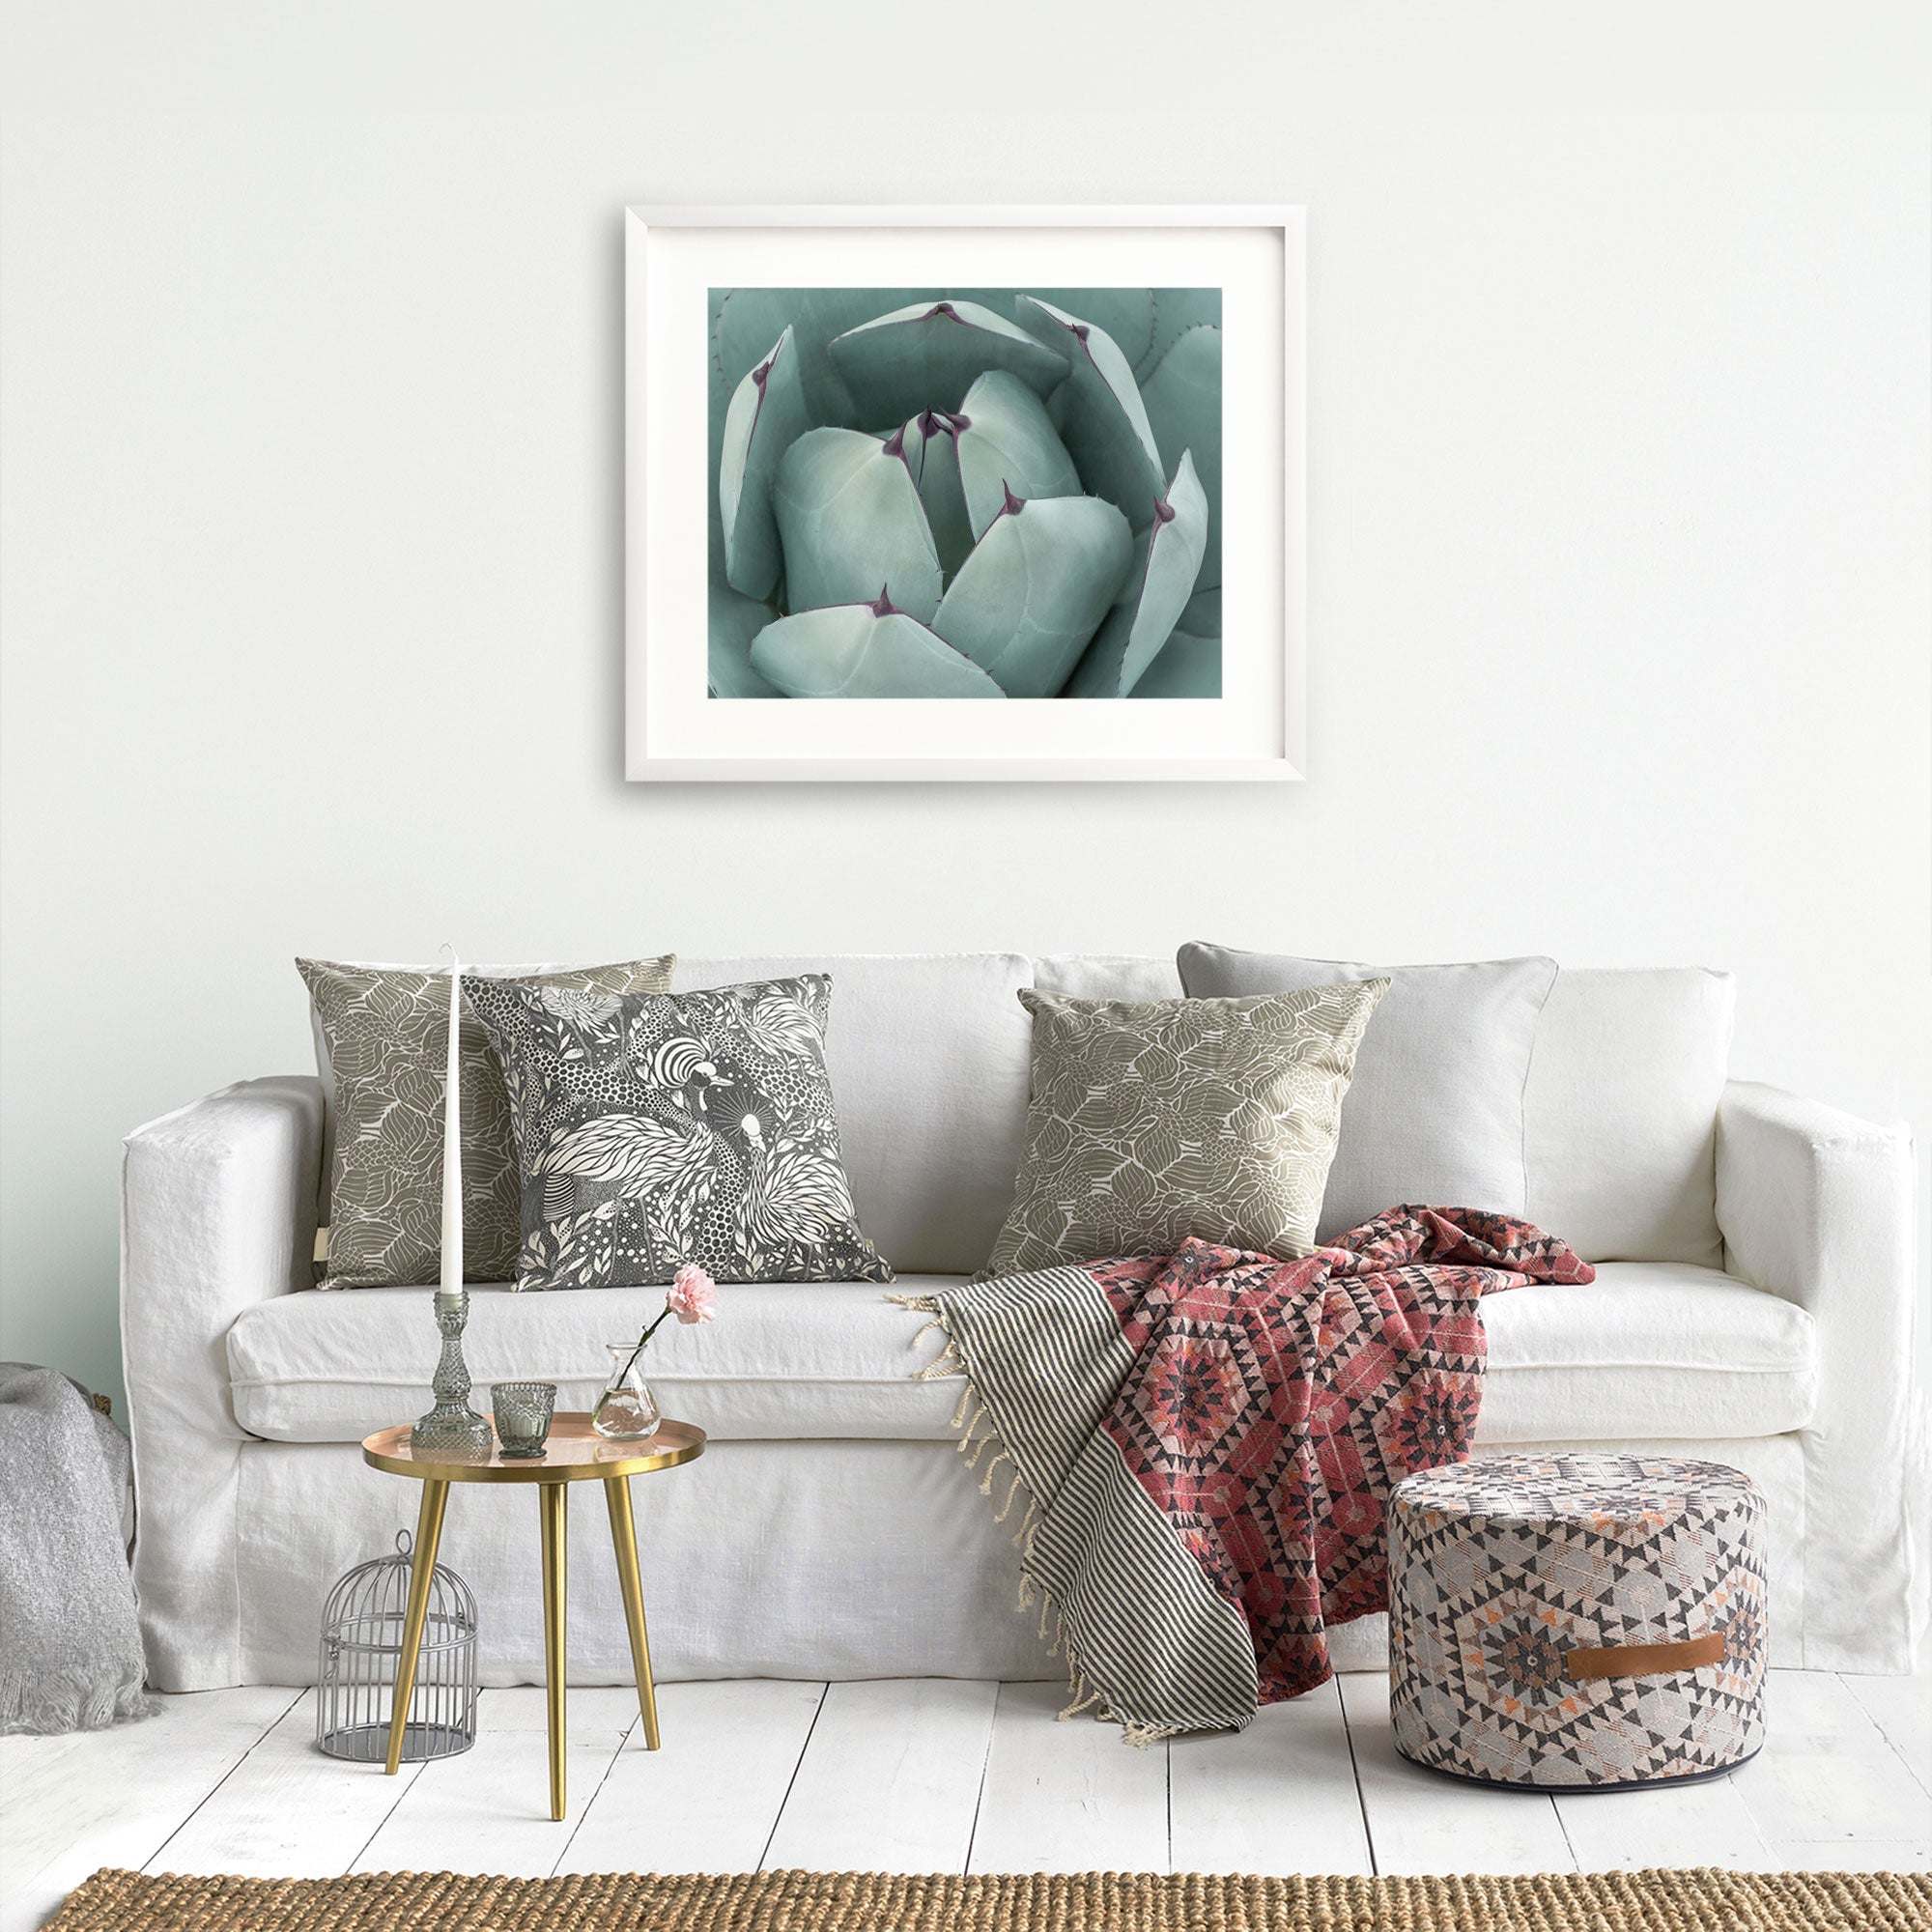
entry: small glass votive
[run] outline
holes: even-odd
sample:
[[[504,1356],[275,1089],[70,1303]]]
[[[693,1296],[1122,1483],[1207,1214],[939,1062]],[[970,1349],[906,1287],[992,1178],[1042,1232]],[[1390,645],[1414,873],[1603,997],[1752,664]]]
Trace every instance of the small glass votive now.
[[[500,1455],[512,1459],[536,1459],[544,1455],[555,1401],[555,1383],[524,1381],[492,1384],[492,1403]]]

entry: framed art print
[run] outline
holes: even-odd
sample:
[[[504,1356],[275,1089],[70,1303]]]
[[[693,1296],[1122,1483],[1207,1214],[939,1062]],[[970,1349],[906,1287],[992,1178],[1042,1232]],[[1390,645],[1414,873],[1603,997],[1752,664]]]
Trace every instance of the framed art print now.
[[[1303,225],[1298,208],[634,209],[627,212],[626,764],[631,779],[1298,779],[1303,748]]]

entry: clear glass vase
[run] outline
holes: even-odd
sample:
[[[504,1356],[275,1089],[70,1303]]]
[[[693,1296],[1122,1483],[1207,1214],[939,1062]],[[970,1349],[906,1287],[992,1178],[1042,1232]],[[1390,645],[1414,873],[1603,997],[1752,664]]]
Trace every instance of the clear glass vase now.
[[[641,1373],[642,1352],[634,1342],[607,1346],[611,1358],[611,1375],[592,1413],[592,1426],[599,1435],[611,1439],[644,1438],[657,1432],[662,1414]]]

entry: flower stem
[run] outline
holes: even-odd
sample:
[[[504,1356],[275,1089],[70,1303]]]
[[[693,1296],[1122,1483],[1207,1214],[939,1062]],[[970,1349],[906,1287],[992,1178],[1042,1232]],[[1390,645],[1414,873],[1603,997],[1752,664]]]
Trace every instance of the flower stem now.
[[[658,1326],[667,1319],[671,1311],[668,1300],[665,1309],[650,1322],[643,1329],[637,1345],[616,1379],[621,1380],[628,1375]]]

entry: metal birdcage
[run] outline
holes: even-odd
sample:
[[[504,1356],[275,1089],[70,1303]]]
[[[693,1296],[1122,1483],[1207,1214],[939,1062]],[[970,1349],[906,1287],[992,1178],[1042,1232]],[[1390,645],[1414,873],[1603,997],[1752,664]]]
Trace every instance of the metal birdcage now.
[[[397,1535],[397,1553],[357,1565],[337,1581],[326,1602],[321,1637],[316,1741],[321,1751],[355,1762],[383,1762],[386,1756],[394,1688],[410,1592],[412,1538],[406,1530]],[[477,1699],[476,1607],[472,1591],[454,1572],[436,1564],[402,1752],[404,1762],[430,1760],[461,1754],[475,1743]]]

